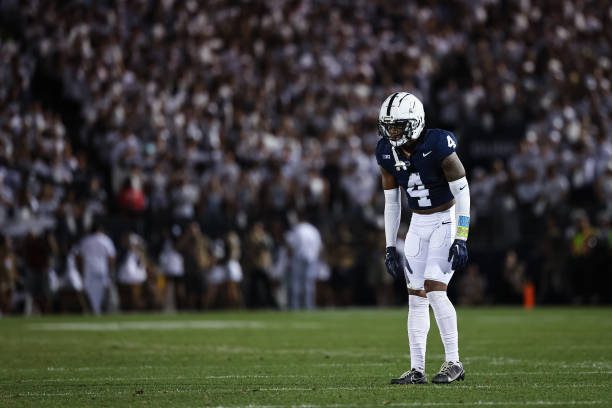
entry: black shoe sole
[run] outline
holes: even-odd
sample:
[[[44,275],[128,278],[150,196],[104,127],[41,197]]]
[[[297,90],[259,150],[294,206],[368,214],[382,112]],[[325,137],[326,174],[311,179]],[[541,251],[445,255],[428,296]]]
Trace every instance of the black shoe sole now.
[[[420,382],[403,382],[391,380],[390,385],[415,385],[424,384],[428,383],[426,381]]]
[[[401,378],[393,378],[395,379],[391,379],[390,384],[393,385],[409,385],[416,384],[414,385],[421,384],[426,384],[427,382],[426,378],[422,378],[422,379],[423,380],[414,382],[410,381],[406,381],[405,379]]]
[[[462,372],[456,380],[450,381],[437,381],[434,379],[432,379],[432,383],[437,384],[449,384],[455,381],[464,381],[465,379],[465,372]]]

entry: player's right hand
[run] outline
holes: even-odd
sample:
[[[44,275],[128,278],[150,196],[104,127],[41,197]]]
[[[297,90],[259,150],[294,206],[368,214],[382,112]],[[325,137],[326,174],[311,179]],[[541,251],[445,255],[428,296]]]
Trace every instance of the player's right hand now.
[[[403,274],[402,264],[397,251],[395,247],[391,246],[386,248],[385,259],[385,264],[387,272],[395,279],[399,279]]]
[[[455,239],[449,251],[448,262],[452,262],[452,269],[455,270],[463,268],[467,264],[468,258],[468,253],[466,243],[466,241],[461,239]]]

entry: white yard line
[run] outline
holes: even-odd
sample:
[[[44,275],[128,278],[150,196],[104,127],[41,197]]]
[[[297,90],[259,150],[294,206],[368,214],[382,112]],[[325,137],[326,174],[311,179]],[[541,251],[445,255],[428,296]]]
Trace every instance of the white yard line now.
[[[316,392],[325,391],[330,391],[347,390],[351,391],[368,390],[372,390],[379,389],[387,384],[382,385],[356,386],[321,387],[314,386],[310,387],[262,387],[250,386],[258,391],[312,391]],[[520,386],[523,388],[544,389],[554,389],[558,388],[562,389],[571,388],[578,388],[582,389],[587,388],[608,388],[609,384],[592,384],[588,385],[584,384],[554,385],[534,384],[529,384]],[[450,386],[441,386],[436,388],[436,389],[448,391],[456,388],[469,390],[476,389],[515,389],[517,385],[513,384],[476,385],[463,385],[457,384]],[[397,388],[397,386],[393,386],[392,388]]]
[[[220,353],[235,353],[262,354],[285,355],[309,355],[334,356],[339,356],[363,358],[371,357],[393,360],[398,358],[398,355],[389,353],[388,354],[382,353],[377,349],[373,349],[361,351],[323,349],[317,348],[289,349],[278,348],[276,349],[264,349],[251,347],[231,346],[207,346],[203,345],[201,350],[209,350]],[[399,357],[404,357],[401,354]],[[407,359],[408,355],[405,356]]]
[[[584,406],[607,405],[609,401],[597,400],[575,400],[551,401],[545,400],[523,401],[502,401],[481,400],[470,402],[452,402],[448,401],[442,402],[388,402],[383,405],[393,407],[427,407],[450,406],[458,406],[462,407],[469,406]],[[360,407],[365,406],[360,404],[312,404],[290,405],[260,405],[256,404],[242,405],[224,405],[206,406],[203,408],[347,408]],[[81,391],[77,392],[31,392],[19,393],[19,397],[63,397],[77,395],[85,395],[102,397],[98,393],[87,391]],[[143,396],[154,394],[167,393],[167,390],[161,391],[157,390],[153,392],[145,390]],[[308,390],[307,388],[302,388],[296,387],[291,390],[297,391]],[[180,393],[187,391],[177,389],[176,392]]]
[[[392,363],[386,362],[366,362],[352,363],[348,362],[350,363],[319,363],[311,364],[311,366],[320,367],[348,367],[363,366],[367,367],[372,366],[387,366],[387,367],[392,365]]]
[[[452,402],[417,402],[395,403],[387,403],[383,406],[396,407],[426,407],[449,406],[459,406],[463,407],[470,406],[519,406],[523,405],[532,406],[553,406],[557,405],[562,406],[574,405],[578,406],[583,405],[602,405],[607,404],[607,401],[596,400],[554,401],[536,400],[538,401],[484,401],[479,401],[465,403],[461,402],[454,403]],[[361,407],[364,405],[354,404],[314,404],[292,405],[261,405],[249,404],[251,405],[231,406],[210,406],[204,408],[346,408]]]
[[[188,321],[132,321],[110,322],[72,322],[50,323],[33,323],[28,325],[29,330],[46,331],[115,331],[138,330],[178,330],[182,329],[191,330],[213,330],[236,329],[254,329],[258,330],[269,329],[304,329],[308,330],[321,328],[321,325],[314,323],[301,323],[299,322],[282,324],[278,323],[256,321],[208,320],[192,320]]]
[[[300,374],[255,374],[249,375],[230,374],[226,375],[162,376],[132,377],[92,377],[88,378],[78,377],[57,378],[25,379],[17,380],[21,383],[51,383],[74,382],[100,383],[104,382],[151,381],[202,380],[231,379],[261,379],[284,378],[302,378],[307,379],[312,377],[312,375]],[[469,372],[468,376],[490,377],[501,376],[547,375],[550,373],[542,372],[515,371],[513,372],[500,373],[478,372]],[[526,387],[538,388],[561,387],[571,387],[575,386],[588,387],[599,387],[604,385],[598,384],[586,385],[588,384],[552,385],[545,385],[531,384]],[[574,372],[575,375],[612,375],[612,371],[584,371],[582,372]],[[457,384],[458,387],[469,387],[492,388],[506,386],[502,385]],[[319,378],[336,378],[338,375],[318,375]],[[366,375],[355,375],[356,378],[366,377]],[[332,387],[324,387],[324,389],[337,389]],[[388,374],[390,378],[394,374]],[[373,377],[369,374],[367,377]]]
[[[0,372],[85,372],[90,371],[94,372],[105,371],[123,371],[166,370],[167,366],[160,366],[145,365],[141,366],[97,366],[63,367],[27,368],[8,368],[4,367],[0,368]],[[587,370],[577,371],[573,371],[573,374],[580,375],[588,375],[599,374],[610,375],[612,372],[608,364],[595,362],[570,364],[561,362],[561,367],[572,369],[582,368]],[[521,370],[501,371],[467,371],[467,376],[478,376],[549,375],[551,370],[548,369],[539,371],[535,370],[525,371]],[[280,377],[293,377],[306,378],[312,376],[307,374],[299,375],[294,374],[254,375],[228,374],[200,377],[197,378],[257,378]],[[320,363],[308,364],[308,366],[319,367],[346,367],[391,366],[391,363],[371,362],[362,362],[360,363]],[[266,371],[277,366],[274,364],[258,364],[249,366],[249,367]],[[207,370],[218,368],[222,369],[226,367],[225,365],[218,365],[204,364],[196,366]],[[262,352],[262,350],[253,349],[249,349],[249,352]],[[394,372],[389,372],[388,375],[394,375]],[[195,366],[187,366],[192,368]],[[331,377],[335,375],[328,375]]]

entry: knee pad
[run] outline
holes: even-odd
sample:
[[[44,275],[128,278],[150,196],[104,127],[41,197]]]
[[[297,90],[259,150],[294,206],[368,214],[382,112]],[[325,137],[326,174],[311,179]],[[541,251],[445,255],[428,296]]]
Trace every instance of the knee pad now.
[[[453,306],[445,291],[433,291],[427,293],[427,297],[433,309],[437,319],[439,318],[446,317],[446,315],[451,315],[455,313],[454,307]]]
[[[413,295],[409,295],[409,307],[412,308],[418,309],[423,308],[428,308],[429,306],[429,300],[430,299],[419,296]]]

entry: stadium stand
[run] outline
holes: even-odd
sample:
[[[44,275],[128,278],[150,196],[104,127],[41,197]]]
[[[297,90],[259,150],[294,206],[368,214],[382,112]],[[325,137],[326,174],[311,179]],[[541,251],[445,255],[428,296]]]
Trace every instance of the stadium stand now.
[[[396,89],[411,89],[425,102],[428,125],[455,131],[472,188],[471,265],[450,293],[464,304],[518,303],[526,281],[535,284],[538,303],[610,303],[612,283],[612,178],[611,7],[608,1],[508,2],[498,0],[409,2],[399,7],[393,2],[360,0],[324,2],[304,0],[266,2],[196,1],[2,1],[0,5],[0,216],[2,238],[0,270],[0,313],[23,313],[89,309],[81,296],[79,242],[98,220],[118,248],[116,271],[145,271],[127,302],[118,291],[109,291],[107,308],[202,309],[217,307],[287,307],[285,284],[290,271],[285,236],[298,212],[320,229],[325,245],[317,283],[319,306],[404,303],[403,284],[390,282],[383,267],[382,196],[375,157],[377,107],[386,95]]]

